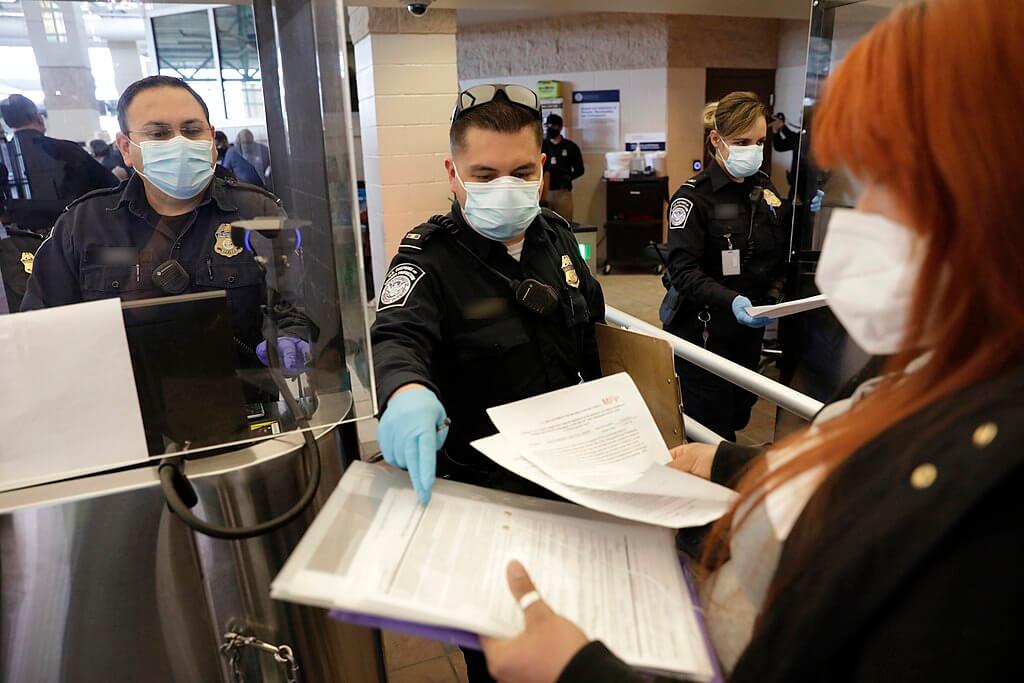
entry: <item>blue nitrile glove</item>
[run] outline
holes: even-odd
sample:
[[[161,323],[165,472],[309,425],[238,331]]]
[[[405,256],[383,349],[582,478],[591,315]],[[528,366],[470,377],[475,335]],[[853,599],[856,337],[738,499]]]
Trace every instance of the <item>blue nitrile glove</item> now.
[[[771,318],[763,317],[759,317],[755,318],[750,316],[745,309],[752,306],[752,302],[746,297],[741,295],[734,298],[732,302],[732,311],[736,319],[741,324],[753,328],[761,328],[766,326],[773,322]]]
[[[286,336],[277,338],[278,354],[282,371],[286,376],[297,376],[305,370],[306,364],[306,359],[309,354],[310,348],[309,343],[299,338]],[[267,355],[267,343],[264,339],[256,348],[256,354],[261,363],[269,366]]]
[[[825,193],[824,191],[819,189],[811,200],[809,204],[809,209],[811,213],[816,213],[820,211]]]
[[[448,433],[445,409],[433,392],[425,387],[413,387],[392,395],[379,422],[378,439],[384,459],[391,465],[408,470],[411,482],[420,500],[425,504],[429,502],[435,477],[437,452],[443,445]]]

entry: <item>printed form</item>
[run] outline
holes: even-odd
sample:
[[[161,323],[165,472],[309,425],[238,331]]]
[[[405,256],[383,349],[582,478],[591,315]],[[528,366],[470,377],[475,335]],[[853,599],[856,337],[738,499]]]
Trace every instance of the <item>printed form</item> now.
[[[622,373],[487,410],[500,434],[475,441],[472,445],[501,466],[583,506],[632,520],[675,528],[703,525],[724,515],[736,497],[731,490],[695,476],[663,466],[671,459],[657,426],[635,384],[627,374]]]
[[[386,488],[378,489],[373,516],[347,514],[348,510],[368,509],[355,479],[390,477],[392,473],[356,462],[346,474],[335,493],[273,584],[274,597],[502,637],[517,635],[523,627],[522,613],[508,590],[505,574],[507,563],[514,558],[525,565],[543,598],[556,610],[580,625],[589,637],[603,640],[613,652],[634,666],[707,680],[712,676],[711,659],[674,548],[672,533],[665,529],[621,521],[565,504],[490,491],[485,497],[477,488],[438,480],[430,505],[421,506],[406,477],[390,479]],[[322,560],[331,553],[342,562],[334,564]],[[347,538],[357,539],[353,553]]]

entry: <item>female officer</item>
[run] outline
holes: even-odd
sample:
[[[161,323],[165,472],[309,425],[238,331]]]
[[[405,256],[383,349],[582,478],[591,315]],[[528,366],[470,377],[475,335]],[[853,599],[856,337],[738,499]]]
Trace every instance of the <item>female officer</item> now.
[[[771,321],[746,314],[745,307],[778,302],[784,281],[786,243],[783,217],[786,209],[768,175],[761,169],[767,129],[766,109],[752,92],[735,92],[705,106],[704,127],[710,130],[708,145],[715,159],[708,169],[685,182],[674,195],[669,207],[668,274],[679,301],[675,314],[663,320],[667,331],[749,368],[757,368],[765,326]],[[684,407],[688,415],[730,441],[748,422],[756,396],[693,364],[677,359],[677,371],[681,379]]]

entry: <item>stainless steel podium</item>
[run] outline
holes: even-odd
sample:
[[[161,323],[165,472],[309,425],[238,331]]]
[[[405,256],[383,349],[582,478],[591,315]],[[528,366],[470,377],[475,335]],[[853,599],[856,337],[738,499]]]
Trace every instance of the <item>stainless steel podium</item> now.
[[[0,679],[6,683],[82,683],[105,681],[160,683],[233,682],[227,659],[219,651],[225,632],[234,631],[293,649],[300,667],[299,681],[384,681],[379,639],[376,632],[329,620],[325,611],[274,601],[269,598],[269,584],[340,477],[343,460],[341,430],[354,428],[347,425],[317,430],[324,476],[315,503],[303,517],[273,534],[245,541],[222,541],[196,535],[166,508],[154,467],[105,474],[0,494]],[[305,481],[299,436],[291,434],[230,453],[188,463],[186,470],[201,500],[196,510],[207,519],[236,525],[264,520],[285,510],[301,494]],[[286,681],[285,670],[270,654],[246,647],[240,659],[245,681]]]

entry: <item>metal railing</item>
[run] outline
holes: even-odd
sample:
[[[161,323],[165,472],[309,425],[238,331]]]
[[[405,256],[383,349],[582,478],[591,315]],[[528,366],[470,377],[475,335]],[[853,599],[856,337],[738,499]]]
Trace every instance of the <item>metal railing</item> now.
[[[606,306],[606,322],[628,329],[666,340],[671,344],[675,355],[721,377],[730,382],[775,403],[790,412],[806,420],[812,419],[823,407],[823,403],[782,384],[650,324],[611,306]],[[710,443],[722,440],[715,433],[689,418],[685,418],[687,435],[693,440]]]

